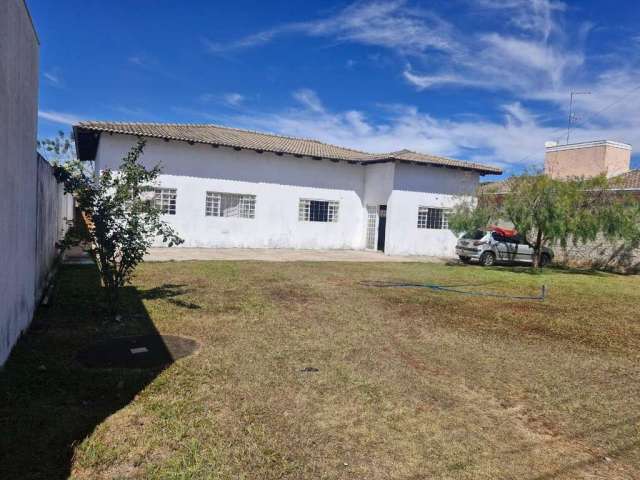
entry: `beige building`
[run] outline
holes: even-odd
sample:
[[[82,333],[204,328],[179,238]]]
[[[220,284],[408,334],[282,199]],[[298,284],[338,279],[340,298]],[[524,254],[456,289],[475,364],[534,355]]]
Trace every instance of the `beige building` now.
[[[604,174],[609,178],[616,177],[630,171],[631,145],[607,140],[558,145],[551,142],[546,145],[545,151],[544,172],[553,178],[564,179],[574,177],[580,177],[589,178]]]

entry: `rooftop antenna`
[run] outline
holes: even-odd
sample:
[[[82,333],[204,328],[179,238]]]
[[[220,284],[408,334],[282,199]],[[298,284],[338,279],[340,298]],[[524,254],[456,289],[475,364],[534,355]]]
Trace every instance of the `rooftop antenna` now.
[[[568,118],[567,131],[566,144],[568,145],[569,143],[571,126],[573,121],[575,118],[573,112],[573,100],[574,96],[579,95],[588,95],[592,93],[588,91],[571,91],[570,96],[569,114]]]

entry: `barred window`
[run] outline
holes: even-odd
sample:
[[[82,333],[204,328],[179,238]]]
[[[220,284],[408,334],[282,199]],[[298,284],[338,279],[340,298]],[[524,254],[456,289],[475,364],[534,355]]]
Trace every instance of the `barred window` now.
[[[448,220],[448,211],[440,208],[434,208],[419,206],[418,213],[417,228],[432,229],[449,229]]]
[[[314,200],[306,199],[300,199],[299,206],[299,221],[320,222],[338,222],[339,201]]]
[[[205,215],[207,216],[228,217],[255,218],[255,209],[256,195],[213,192],[206,192]]]
[[[155,195],[153,201],[153,205],[157,208],[164,214],[175,215],[176,213],[176,206],[177,190],[170,188],[154,188]]]

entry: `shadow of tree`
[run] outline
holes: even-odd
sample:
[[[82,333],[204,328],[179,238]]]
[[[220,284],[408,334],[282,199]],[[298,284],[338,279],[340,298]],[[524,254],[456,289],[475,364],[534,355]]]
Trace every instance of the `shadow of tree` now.
[[[189,291],[184,284],[165,284],[146,290],[139,290],[138,292],[141,299],[164,299],[172,304],[182,308],[193,309],[201,309],[200,305],[182,300],[176,297],[189,293]]]
[[[120,323],[106,320],[104,307],[99,300],[102,296],[100,280],[95,266],[89,265],[62,266],[59,274],[53,306],[38,309],[30,328],[17,344],[0,374],[0,479],[49,479],[68,478],[71,468],[73,447],[89,435],[104,419],[125,406],[161,372],[167,365],[145,369],[90,369],[82,367],[76,360],[76,352],[106,338],[134,335],[159,335],[142,302],[142,297],[135,287],[124,288],[122,294],[122,311],[127,321]]]
[[[490,271],[500,271],[514,273],[533,275],[552,274],[572,274],[594,276],[608,276],[618,274],[615,272],[598,270],[594,268],[577,268],[554,264],[543,268],[537,269],[524,265],[513,265],[505,264],[487,267],[482,266],[478,264],[467,264],[453,260],[453,261],[446,262],[446,266],[462,268],[479,268]]]

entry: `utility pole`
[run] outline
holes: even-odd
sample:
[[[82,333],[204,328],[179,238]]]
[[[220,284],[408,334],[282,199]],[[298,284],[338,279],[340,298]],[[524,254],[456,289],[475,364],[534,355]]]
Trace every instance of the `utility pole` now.
[[[588,95],[592,93],[588,91],[571,91],[570,98],[569,112],[567,130],[566,144],[569,144],[571,126],[573,119],[573,100],[574,96],[579,95]]]

